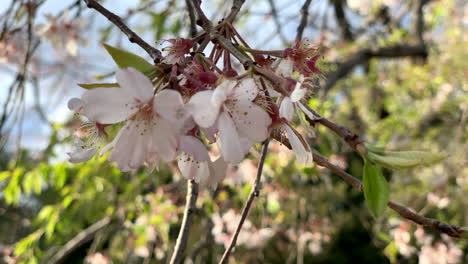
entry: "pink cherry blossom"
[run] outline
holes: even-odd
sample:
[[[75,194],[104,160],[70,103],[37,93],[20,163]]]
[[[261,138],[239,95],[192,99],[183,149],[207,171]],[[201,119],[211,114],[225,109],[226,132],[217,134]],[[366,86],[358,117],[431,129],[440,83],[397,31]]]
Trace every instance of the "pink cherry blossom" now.
[[[272,122],[267,112],[253,102],[259,92],[258,88],[253,78],[245,78],[239,81],[232,79],[226,79],[213,91],[203,91],[196,94],[190,99],[189,103],[195,122],[201,127],[206,128],[210,127],[217,121],[218,135],[218,142],[224,160],[230,163],[235,164],[239,163],[248,151],[254,142],[260,142],[267,138],[269,126]]]

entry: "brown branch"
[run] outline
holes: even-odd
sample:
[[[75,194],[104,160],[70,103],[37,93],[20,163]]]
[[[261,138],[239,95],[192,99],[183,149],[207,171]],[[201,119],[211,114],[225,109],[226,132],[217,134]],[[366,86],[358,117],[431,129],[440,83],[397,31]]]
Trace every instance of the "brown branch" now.
[[[283,44],[287,44],[288,42],[286,38],[283,34],[282,31],[282,27],[276,7],[274,0],[268,0],[268,1],[270,5],[271,14],[273,18],[274,23],[276,28],[276,32],[278,35]]]
[[[342,78],[346,77],[356,66],[367,63],[370,59],[375,58],[390,58],[413,57],[427,57],[428,53],[427,49],[425,45],[418,45],[400,44],[392,46],[376,48],[367,48],[359,51],[352,55],[346,60],[338,66],[336,70],[332,72],[327,75],[327,80],[323,88],[323,93],[325,94]]]
[[[248,215],[253,202],[256,197],[258,197],[261,189],[261,177],[266,156],[270,139],[268,138],[263,144],[262,151],[255,180],[254,185],[251,191],[243,209],[240,220],[234,233],[232,237],[229,245],[226,249],[219,263],[220,264],[227,263],[229,255],[235,246],[237,241],[237,238],[241,231],[243,224],[246,219]]]
[[[353,36],[350,29],[350,25],[347,20],[344,12],[344,8],[343,5],[344,1],[340,0],[332,0],[332,2],[334,9],[335,14],[337,21],[337,23],[340,28],[343,39],[347,41],[353,41]]]
[[[186,4],[187,11],[189,15],[190,23],[190,35],[192,38],[196,36],[197,34],[196,23],[196,19],[194,11],[193,2],[192,4],[191,0],[185,0]]]
[[[196,203],[198,196],[198,184],[193,180],[187,180],[187,193],[185,209],[181,227],[178,236],[174,250],[169,264],[177,264],[181,263],[184,252],[186,247],[189,234],[192,217],[196,209]]]
[[[127,26],[120,17],[113,13],[108,10],[100,4],[94,0],[84,0],[89,8],[95,9],[97,11],[107,18],[111,22],[121,30],[128,38],[131,43],[135,43],[145,50],[151,57],[155,63],[159,63],[162,59],[161,51],[151,46],[138,35]]]
[[[296,42],[300,41],[302,38],[304,30],[307,24],[309,12],[309,7],[311,3],[311,0],[306,0],[303,5],[300,11],[301,15],[301,20],[299,25],[298,26],[296,36]]]
[[[245,1],[246,0],[234,0],[232,5],[230,13],[228,15],[225,20],[229,23],[233,23],[233,22],[238,14],[241,8]]]
[[[429,227],[444,233],[452,237],[461,238],[462,234],[467,231],[462,227],[461,227],[440,222],[440,221],[420,215],[410,209],[391,201],[389,201],[387,205],[388,207],[398,213],[402,217],[415,223],[420,225]],[[321,166],[325,167],[329,169],[336,174],[355,187],[360,191],[363,192],[362,182],[358,179],[351,175],[347,173],[338,167],[329,162],[326,158],[319,154],[318,152],[314,151],[313,158],[316,163]]]
[[[82,245],[89,241],[93,239],[97,233],[110,225],[112,221],[110,217],[104,217],[104,218],[95,223],[77,234],[74,238],[69,241],[57,252],[56,252],[53,257],[46,262],[49,264],[56,264],[63,263],[66,259],[71,254]]]

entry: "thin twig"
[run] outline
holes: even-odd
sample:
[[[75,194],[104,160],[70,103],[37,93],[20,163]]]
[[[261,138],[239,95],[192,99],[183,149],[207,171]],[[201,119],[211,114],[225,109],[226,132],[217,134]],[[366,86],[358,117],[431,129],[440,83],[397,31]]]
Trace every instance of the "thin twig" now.
[[[191,0],[185,0],[186,4],[186,7],[189,15],[190,23],[190,35],[192,38],[196,36],[197,34],[196,23],[196,19],[194,11],[194,8],[192,3]]]
[[[231,10],[226,19],[227,22],[232,23],[235,19],[245,1],[246,0],[234,0],[232,5]]]
[[[46,262],[49,264],[57,264],[61,263],[66,260],[66,258],[82,245],[87,242],[94,238],[97,233],[105,228],[110,225],[112,221],[110,217],[104,217],[104,218],[95,223],[77,234],[74,238],[69,241],[56,253],[55,253],[53,257]]]
[[[151,57],[155,63],[159,63],[162,59],[162,55],[160,51],[150,45],[145,41],[137,34],[128,27],[119,16],[111,12],[94,0],[84,0],[89,8],[94,9],[103,15],[111,22],[121,30],[128,38],[130,42],[135,43],[145,50]]]
[[[271,12],[271,14],[273,18],[273,22],[274,22],[276,28],[276,32],[278,35],[283,44],[287,44],[288,42],[285,36],[283,35],[282,30],[282,25],[279,19],[279,17],[274,0],[268,0],[270,6]]]
[[[311,3],[311,0],[306,0],[303,5],[300,12],[301,14],[301,20],[299,25],[298,26],[296,36],[296,42],[300,41],[302,38],[304,30],[307,24],[309,12],[308,11],[309,7]]]
[[[266,156],[270,139],[268,138],[263,144],[262,151],[255,180],[254,185],[251,191],[243,209],[240,220],[234,233],[232,237],[229,245],[226,249],[219,263],[220,264],[227,263],[229,255],[235,246],[237,241],[237,238],[241,231],[243,224],[247,217],[249,213],[252,204],[255,198],[258,197],[261,189],[261,177]]]
[[[186,247],[189,234],[192,217],[196,209],[196,203],[198,196],[198,184],[193,180],[187,180],[187,195],[185,209],[181,227],[178,236],[174,250],[169,264],[178,264],[182,262],[182,258]]]
[[[410,209],[391,201],[389,201],[387,205],[388,207],[398,213],[402,217],[420,225],[430,227],[434,229],[444,233],[452,237],[461,238],[462,234],[467,231],[462,227],[443,223],[435,219],[429,218],[418,214]],[[331,163],[324,157],[318,153],[319,152],[314,151],[313,158],[316,163],[321,166],[326,167],[362,192],[363,191],[362,182],[358,179],[342,170],[342,169],[336,166]]]

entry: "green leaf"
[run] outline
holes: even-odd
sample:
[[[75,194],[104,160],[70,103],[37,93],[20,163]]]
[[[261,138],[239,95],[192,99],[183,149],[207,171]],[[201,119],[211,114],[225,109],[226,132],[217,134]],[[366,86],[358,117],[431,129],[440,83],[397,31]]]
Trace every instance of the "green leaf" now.
[[[1,182],[9,178],[11,174],[11,172],[9,171],[4,171],[0,172],[0,182]]]
[[[364,194],[367,206],[373,215],[376,217],[381,215],[385,209],[389,200],[389,189],[388,184],[385,178],[382,174],[380,168],[376,167],[369,161],[365,158],[363,181]]]
[[[374,162],[391,169],[399,169],[410,168],[422,165],[428,166],[438,162],[446,158],[448,155],[438,153],[434,153],[422,151],[385,151],[382,155],[376,154],[372,152],[368,152],[368,158]]]
[[[108,88],[119,87],[119,84],[117,83],[100,83],[82,84],[78,83],[77,85],[85,89],[103,88]]]
[[[270,199],[272,200],[268,200],[267,205],[267,210],[271,213],[275,214],[276,213],[280,210],[281,206],[278,200],[274,199]]]
[[[116,48],[107,44],[103,44],[105,48],[112,57],[115,62],[119,68],[123,68],[132,67],[145,74],[151,73],[150,72],[155,69],[154,65],[148,62],[143,58],[137,55],[121,49]]]

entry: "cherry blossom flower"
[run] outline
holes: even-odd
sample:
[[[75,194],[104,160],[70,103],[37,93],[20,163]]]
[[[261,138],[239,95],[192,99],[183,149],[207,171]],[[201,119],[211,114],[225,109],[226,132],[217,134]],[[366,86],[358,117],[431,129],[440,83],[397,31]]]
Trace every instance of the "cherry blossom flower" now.
[[[84,21],[79,19],[70,19],[67,12],[65,12],[60,16],[45,15],[48,23],[44,25],[40,25],[35,28],[35,32],[42,40],[49,41],[55,49],[60,50],[60,51],[65,50],[69,55],[74,57],[77,56],[78,48],[78,44],[85,44],[85,42],[80,36],[80,32],[84,25]]]
[[[300,165],[311,166],[313,162],[313,157],[311,149],[309,145],[301,135],[293,128],[287,123],[280,124],[280,127],[281,133],[286,135],[288,139],[294,153],[296,155],[297,161]]]
[[[295,111],[297,114],[299,109],[311,120],[318,119],[312,112],[307,109],[301,101],[307,95],[309,85],[303,75],[299,75],[293,90],[289,96],[284,96],[280,104],[280,117],[286,118],[287,120],[292,121]],[[285,59],[280,62],[277,68],[276,73],[281,76],[291,79],[294,77],[293,64],[291,60]],[[301,116],[298,114],[299,118]]]
[[[168,42],[172,45],[170,47],[166,47],[162,49],[163,51],[167,52],[167,54],[164,59],[163,62],[170,64],[172,64],[181,63],[184,59],[185,54],[188,54],[193,46],[193,41],[189,39],[184,39],[180,38],[182,39],[172,39],[166,40],[163,42]]]
[[[190,99],[189,103],[194,120],[200,127],[207,128],[212,126],[216,123],[218,130],[218,142],[224,160],[230,163],[235,164],[239,163],[248,151],[254,142],[260,142],[267,138],[269,125],[271,124],[271,119],[266,111],[252,101],[258,96],[259,90],[253,78],[246,78],[239,81],[231,79],[226,79],[213,91],[203,91],[196,94]]]
[[[121,88],[97,88],[85,92],[81,99],[85,105],[83,113],[92,120],[100,123],[111,124],[126,121],[124,126],[119,132],[112,142],[100,150],[102,154],[113,148],[109,156],[109,161],[115,161],[120,170],[125,171],[138,167],[146,161],[156,162],[160,158],[167,161],[175,158],[180,128],[186,117],[183,107],[183,102],[179,92],[172,90],[162,90],[153,96],[153,86],[150,80],[140,72],[132,68],[117,70],[116,77]]]
[[[71,152],[68,152],[70,162],[75,163],[84,162],[90,160],[94,156],[107,135],[104,129],[106,125],[100,123],[86,116],[84,116],[87,121],[83,123],[75,133],[76,137],[74,146]],[[69,100],[68,105],[69,109],[73,111],[77,114],[81,114],[86,106],[84,101],[78,98],[73,98]]]
[[[297,42],[293,48],[289,48],[285,49],[284,54],[286,58],[285,61],[286,61],[293,66],[294,70],[307,77],[311,75],[320,73],[320,69],[316,65],[317,61],[321,55],[317,53],[318,49],[314,47],[310,47],[310,41],[306,39]]]

